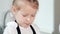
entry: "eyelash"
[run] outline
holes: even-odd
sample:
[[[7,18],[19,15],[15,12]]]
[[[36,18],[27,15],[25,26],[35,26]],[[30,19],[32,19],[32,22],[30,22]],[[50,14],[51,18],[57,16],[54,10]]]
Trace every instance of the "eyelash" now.
[[[23,15],[25,17],[28,15]]]
[[[35,17],[35,15],[30,15],[33,17]],[[23,15],[25,17],[29,15]]]
[[[35,15],[30,15],[33,17],[35,17]]]

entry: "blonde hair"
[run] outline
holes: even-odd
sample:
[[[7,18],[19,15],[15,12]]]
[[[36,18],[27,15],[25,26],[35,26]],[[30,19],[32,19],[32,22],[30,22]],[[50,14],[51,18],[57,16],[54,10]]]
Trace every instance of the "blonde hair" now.
[[[39,5],[38,0],[22,0],[24,1],[28,1],[30,3],[34,4],[34,7],[38,8]],[[18,0],[13,0],[12,6],[13,5],[17,5],[16,2]]]

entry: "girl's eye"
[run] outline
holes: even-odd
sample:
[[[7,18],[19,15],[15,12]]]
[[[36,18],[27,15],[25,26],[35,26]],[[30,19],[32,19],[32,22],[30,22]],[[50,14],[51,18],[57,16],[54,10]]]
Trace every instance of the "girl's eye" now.
[[[23,15],[25,17],[28,15]]]
[[[23,15],[23,17],[29,16],[27,15]],[[35,15],[31,15],[31,17],[35,17]]]
[[[18,10],[20,10],[19,6],[17,9]]]
[[[33,17],[35,17],[35,15],[30,15]]]

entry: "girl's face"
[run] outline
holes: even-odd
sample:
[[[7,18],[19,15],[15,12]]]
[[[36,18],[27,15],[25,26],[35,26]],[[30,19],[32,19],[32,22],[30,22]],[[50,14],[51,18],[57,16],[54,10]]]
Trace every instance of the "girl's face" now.
[[[14,16],[18,24],[23,27],[27,27],[31,25],[35,17],[35,15],[37,11],[37,9],[36,8],[32,8],[28,3],[22,3],[19,8],[18,6],[16,9],[14,7],[13,12]],[[19,4],[18,3],[18,5],[19,5]],[[15,10],[14,11],[14,9],[15,9]]]

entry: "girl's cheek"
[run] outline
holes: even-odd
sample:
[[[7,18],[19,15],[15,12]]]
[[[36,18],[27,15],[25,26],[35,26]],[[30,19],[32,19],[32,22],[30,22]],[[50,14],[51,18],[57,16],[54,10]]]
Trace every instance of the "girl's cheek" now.
[[[20,17],[20,19],[22,22],[25,21],[25,17],[21,16],[23,17]]]

